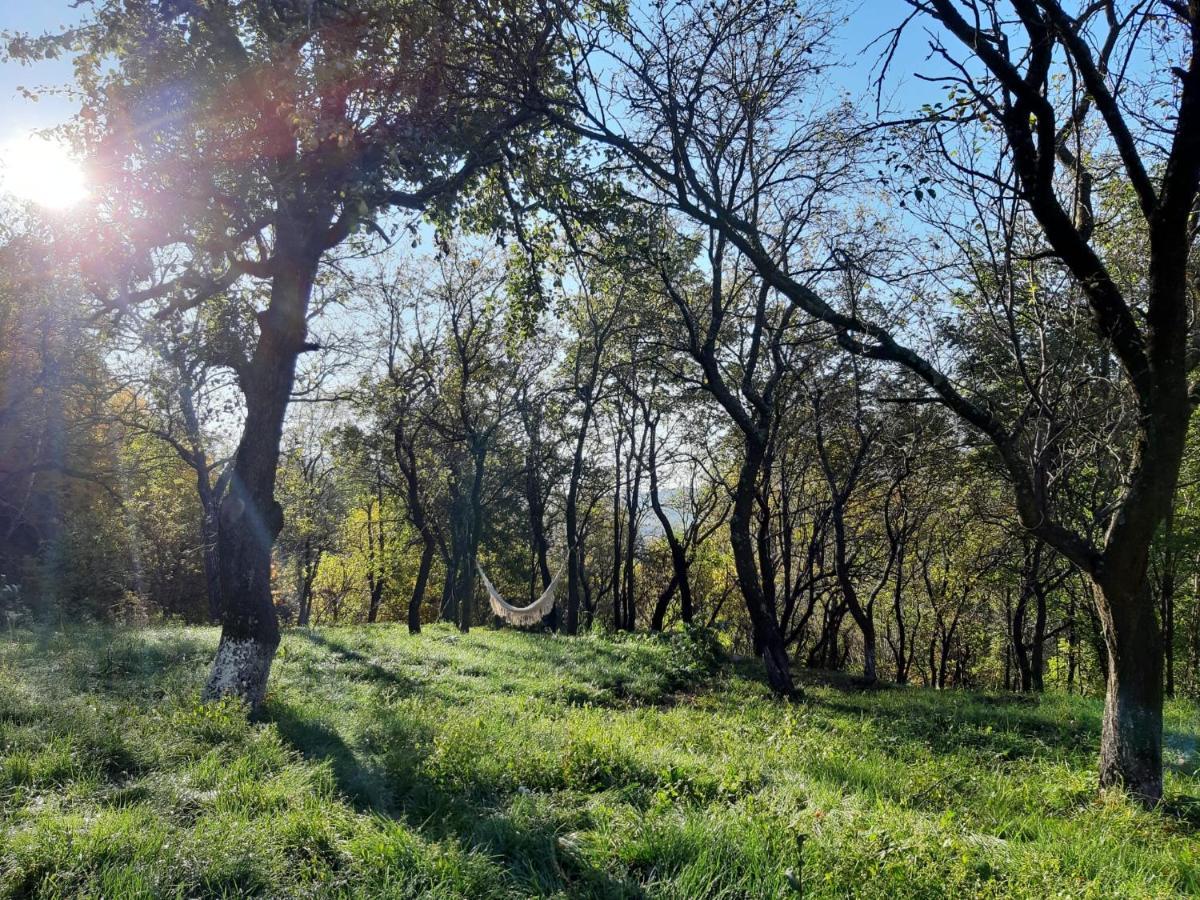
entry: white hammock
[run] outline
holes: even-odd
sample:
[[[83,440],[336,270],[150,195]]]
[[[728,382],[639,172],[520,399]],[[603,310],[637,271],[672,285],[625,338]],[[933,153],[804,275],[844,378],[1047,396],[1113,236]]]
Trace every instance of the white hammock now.
[[[506,602],[493,585],[477,562],[477,568],[488,593],[491,607],[496,615],[513,625],[526,626],[538,624],[544,616],[548,614],[555,604],[555,593],[557,585],[565,570],[565,566],[556,574],[541,596],[533,603],[524,607],[516,607]]]

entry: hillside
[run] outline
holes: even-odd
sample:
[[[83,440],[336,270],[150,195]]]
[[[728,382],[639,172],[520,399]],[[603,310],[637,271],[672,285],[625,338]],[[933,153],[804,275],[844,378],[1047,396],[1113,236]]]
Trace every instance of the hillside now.
[[[207,628],[7,636],[0,644],[0,895],[7,897],[173,897],[258,895],[280,897],[799,897],[786,872],[803,881],[805,897],[1167,897],[1200,893],[1200,716],[1182,704],[1168,707],[1168,808],[1148,814],[1117,798],[1097,799],[1093,785],[1100,701],[1056,696],[1038,702],[911,689],[855,690],[850,683],[810,682],[804,703],[785,705],[771,699],[752,667],[718,663],[705,645],[682,638],[573,639],[435,627],[417,638],[391,626],[289,632],[279,653],[262,722],[247,725],[238,708],[195,703],[218,633]]]

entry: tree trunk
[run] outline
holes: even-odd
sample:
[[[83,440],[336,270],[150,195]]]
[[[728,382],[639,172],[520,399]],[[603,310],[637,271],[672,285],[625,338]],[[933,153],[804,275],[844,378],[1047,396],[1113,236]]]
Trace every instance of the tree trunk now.
[[[207,473],[198,473],[197,477],[200,493],[202,509],[201,529],[202,549],[202,559],[208,605],[209,622],[220,622],[221,610],[220,573],[218,555],[219,505],[213,496],[208,484]]]
[[[375,624],[378,620],[378,616],[381,604],[382,597],[382,593],[384,585],[382,579],[378,578],[374,578],[369,589],[369,606],[367,620],[367,624]]]
[[[1030,597],[1030,588],[1028,578],[1024,578],[1016,605],[1010,618],[1010,641],[1017,670],[1017,684],[1019,692],[1026,693],[1032,691],[1032,671],[1029,650],[1024,638],[1025,618]]]
[[[421,632],[421,609],[435,551],[435,546],[433,540],[425,540],[413,592],[409,601],[407,619],[409,632],[414,635]]]
[[[381,604],[384,584],[382,572],[383,541],[382,504],[379,509],[378,534],[378,542],[375,535],[372,510],[375,502],[368,502],[366,524],[368,540],[368,570],[367,574],[369,593],[369,605],[367,619],[368,624],[376,624]]]
[[[947,686],[947,682],[948,666],[953,642],[954,631],[953,626],[949,631],[945,632],[939,643],[939,651],[937,677],[937,687],[943,691]]]
[[[591,417],[592,407],[590,403],[585,403],[581,416],[580,428],[575,442],[569,486],[565,506],[565,520],[568,558],[567,599],[564,631],[571,636],[578,632],[581,597],[581,566],[578,524],[578,496],[582,473],[584,450],[587,432]]]
[[[617,632],[621,630],[624,619],[623,610],[623,586],[621,577],[622,567],[621,502],[621,451],[622,445],[621,432],[618,427],[614,453],[614,482],[612,523],[613,537],[612,559],[613,601],[613,631]]]
[[[794,696],[797,692],[791,673],[785,642],[774,615],[767,608],[757,569],[755,540],[751,533],[751,523],[757,481],[763,458],[762,449],[747,441],[746,454],[742,464],[735,492],[730,522],[730,538],[739,584],[745,599],[753,628],[756,649],[764,659],[768,684],[776,694],[786,697]]]
[[[630,462],[634,467],[631,482],[627,477],[626,508],[626,532],[624,570],[623,574],[625,598],[623,628],[628,631],[634,631],[636,627],[636,596],[635,569],[637,538],[638,507],[640,500],[640,484],[641,466],[640,459],[636,454],[632,433],[630,439],[630,456],[626,467],[628,473]]]
[[[297,624],[301,627],[307,627],[310,621],[312,606],[312,589],[318,570],[323,551],[319,550],[313,550],[306,546],[301,555],[300,565],[299,590]]]
[[[295,241],[295,235],[279,234],[280,271],[273,280],[269,307],[259,315],[260,335],[245,378],[246,419],[234,462],[228,490],[219,510],[218,547],[221,595],[223,603],[221,639],[203,695],[206,701],[232,695],[246,702],[253,711],[262,703],[280,633],[271,591],[271,559],[273,543],[283,524],[282,509],[273,496],[283,424],[292,389],[297,357],[303,349],[306,333],[306,311],[320,255],[288,256],[286,248]]]
[[[439,620],[444,622],[457,623],[458,617],[457,596],[455,592],[455,586],[460,562],[457,556],[452,535],[450,555],[445,564],[445,574],[439,606]]]
[[[1038,538],[1026,536],[1022,541],[1021,584],[1017,602],[1010,618],[1010,641],[1019,674],[1019,689],[1021,693],[1044,692],[1045,651],[1047,618],[1047,600],[1044,564],[1045,545]],[[1026,641],[1026,628],[1032,600],[1033,606],[1033,628],[1031,640]]]
[[[548,550],[549,544],[545,527],[545,504],[542,494],[542,481],[538,468],[540,464],[540,433],[535,422],[531,430],[531,441],[529,451],[526,456],[526,471],[525,490],[530,522],[532,548],[543,592],[549,585],[552,577],[548,560]],[[530,602],[536,601],[536,592],[531,592]]]
[[[1067,694],[1074,693],[1078,664],[1078,653],[1076,596],[1074,590],[1069,590],[1068,601],[1067,642],[1068,646],[1067,655],[1067,671],[1066,678]]]
[[[415,448],[412,438],[406,433],[404,419],[398,419],[393,426],[393,438],[394,454],[406,484],[406,509],[411,523],[421,538],[423,546],[422,554],[414,589],[408,604],[408,625],[410,633],[415,634],[421,631],[421,610],[437,543],[434,533],[427,518],[424,499],[421,492]]]
[[[464,633],[469,632],[474,614],[475,571],[477,554],[481,533],[482,505],[482,491],[487,451],[485,447],[472,447],[471,454],[472,471],[469,492],[464,496],[460,496],[460,508],[458,512],[456,526],[456,537],[459,542],[459,564],[454,590],[458,615],[458,628]]]
[[[903,597],[903,554],[898,559],[895,583],[893,589],[893,610],[897,632],[897,640],[893,650],[893,654],[896,670],[895,680],[898,685],[906,685],[909,677],[909,656],[906,641],[907,636],[902,603]]]
[[[575,635],[578,631],[581,594],[577,518],[577,491],[574,482],[568,495],[565,513],[567,541],[568,566],[567,579],[567,600],[564,630],[567,635]]]
[[[475,573],[477,554],[482,535],[483,519],[483,488],[487,450],[485,445],[476,452],[474,474],[471,497],[471,527],[470,558],[468,571],[470,575],[470,589],[464,593],[464,603],[462,631],[468,631],[472,621],[475,580]]]
[[[1174,503],[1172,503],[1165,520],[1163,530],[1163,558],[1160,588],[1161,618],[1165,676],[1165,696],[1171,698],[1175,697],[1174,656],[1175,630],[1175,607],[1176,555],[1174,547]]]
[[[821,631],[817,641],[809,655],[809,667],[835,670],[838,666],[838,637],[846,610],[844,602],[830,601],[823,606]]]
[[[1149,579],[1143,574],[1138,580],[1113,578],[1106,583],[1094,579],[1094,588],[1108,652],[1108,675],[1100,754],[1100,784],[1105,787],[1120,787],[1144,804],[1155,805],[1162,799],[1163,660],[1161,632],[1156,618]]]
[[[297,625],[304,628],[307,624],[308,618],[306,607],[306,567],[302,552],[296,554],[295,563],[295,573],[297,588]]]
[[[1164,575],[1162,587],[1162,620],[1165,678],[1165,697],[1174,698],[1175,694],[1175,666],[1174,653],[1175,633],[1174,570],[1168,570]]]
[[[1012,653],[1010,644],[1006,644],[1005,648],[1004,665],[1003,685],[1006,692],[1013,690],[1012,681]]]
[[[928,646],[928,669],[929,673],[927,683],[932,688],[937,689],[938,685],[937,680],[937,650],[939,638],[936,632],[930,636]]]
[[[677,573],[673,573],[671,579],[658,598],[651,617],[650,628],[651,632],[661,632],[664,627],[665,615],[671,600],[678,588],[679,582]]]
[[[596,603],[593,599],[591,585],[582,556],[577,560],[577,568],[579,583],[582,593],[583,608],[585,613],[584,624],[585,629],[589,631],[593,628]]]
[[[1030,666],[1030,689],[1036,693],[1044,693],[1046,627],[1047,623],[1047,600],[1046,593],[1041,585],[1035,585],[1034,591],[1036,604],[1033,641],[1031,649]]]
[[[864,659],[863,668],[863,678],[869,684],[877,682],[876,655],[876,634],[873,618],[872,609],[863,607],[859,600],[850,565],[846,536],[843,505],[840,498],[835,500],[832,516],[835,536],[835,566],[838,583],[846,605],[859,629],[863,642]]]
[[[1186,645],[1188,649],[1188,660],[1186,668],[1187,680],[1194,691],[1200,684],[1200,603],[1191,603],[1192,609],[1189,626],[1186,637]],[[1200,570],[1193,577],[1193,597],[1200,597]]]
[[[474,588],[474,579],[472,569],[473,562],[469,548],[469,544],[465,544],[456,554],[458,561],[451,587],[451,599],[452,611],[447,620],[453,623],[463,632],[469,631],[472,612],[469,597]]]

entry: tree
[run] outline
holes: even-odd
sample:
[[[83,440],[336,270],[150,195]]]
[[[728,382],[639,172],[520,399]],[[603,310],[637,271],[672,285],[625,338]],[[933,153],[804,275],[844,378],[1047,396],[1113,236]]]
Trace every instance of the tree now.
[[[443,456],[450,461],[448,487],[453,577],[451,581],[449,616],[465,633],[472,625],[476,561],[484,524],[484,491],[488,460],[516,404],[517,388],[523,377],[518,347],[505,346],[498,338],[503,326],[494,294],[504,283],[503,269],[498,273],[485,257],[454,252],[441,259],[438,292],[443,318],[442,327],[434,333],[440,345],[432,349],[439,388],[429,426],[439,435]]]
[[[841,411],[850,423],[850,437],[845,443],[840,474],[833,458],[825,420],[828,416],[824,391],[820,388],[810,388],[808,393],[813,412],[814,434],[817,454],[830,496],[830,520],[834,537],[834,568],[843,600],[861,633],[863,644],[863,678],[868,684],[877,681],[877,647],[874,608],[876,600],[886,586],[895,563],[894,544],[890,544],[886,564],[865,602],[861,600],[851,554],[848,520],[851,502],[871,463],[881,422],[871,421],[865,409],[859,374],[856,366],[851,378],[853,397],[851,409]]]
[[[938,440],[942,416],[936,406],[931,412],[918,406],[907,406],[908,413],[897,417],[892,422],[895,433],[889,436],[889,481],[883,500],[883,522],[888,547],[887,554],[892,563],[892,582],[891,613],[884,636],[892,655],[896,683],[907,684],[918,646],[915,634],[920,626],[920,605],[908,602],[909,585],[916,582],[908,564],[921,532],[935,511],[936,492],[928,489],[927,479],[935,477],[929,457],[934,449],[947,452],[943,441]]]
[[[227,370],[213,363],[209,347],[208,323],[200,315],[178,316],[166,323],[129,314],[123,323],[131,332],[135,344],[128,356],[122,379],[131,389],[118,405],[117,415],[122,426],[146,433],[170,448],[193,471],[200,512],[203,564],[210,622],[219,620],[221,611],[220,576],[217,547],[219,510],[232,470],[227,461],[213,451],[215,423],[220,416],[230,416],[234,389]]]
[[[686,482],[676,487],[668,502],[664,502],[660,481],[668,459],[676,464],[672,469],[678,473],[680,461],[671,457],[685,453],[667,455],[662,452],[664,432],[661,426],[664,407],[675,408],[682,418],[691,413],[702,425],[710,424],[695,407],[681,409],[683,398],[657,397],[653,393],[637,398],[649,427],[649,443],[647,457],[649,499],[669,550],[672,572],[670,580],[658,597],[651,615],[649,626],[652,631],[663,630],[670,600],[678,592],[680,620],[686,625],[693,624],[698,601],[693,586],[692,565],[698,550],[724,522],[728,510],[724,488],[702,481],[703,469],[694,458],[684,461],[683,468],[687,476]]]
[[[236,369],[247,411],[218,525],[223,634],[204,694],[208,699],[233,694],[255,707],[261,702],[280,633],[270,591],[271,547],[284,522],[274,492],[283,424],[300,355],[309,350],[306,312],[323,257],[388,209],[448,212],[455,196],[505,157],[509,141],[534,144],[537,115],[522,101],[534,84],[554,78],[554,15],[536,3],[506,5],[499,17],[491,5],[447,0],[430,5],[383,0],[346,6],[324,0],[293,6],[226,0],[214,3],[106,0],[96,4],[90,18],[64,38],[14,42],[9,51],[31,55],[78,50],[76,69],[84,107],[77,130],[103,170],[106,213],[102,239],[85,248],[86,271],[117,307],[160,300],[162,317],[199,305],[251,277],[263,285],[267,300],[256,316],[257,335]]]
[[[1016,541],[1020,549],[1019,584],[1015,602],[1008,614],[1009,636],[1019,678],[1017,686],[1021,692],[1044,692],[1045,654],[1047,642],[1055,637],[1060,629],[1049,629],[1049,598],[1072,574],[1071,566],[1058,558],[1040,541],[1028,535],[1020,535]],[[1031,613],[1033,627],[1026,627]]]
[[[515,407],[523,428],[525,441],[524,466],[524,497],[528,513],[533,571],[530,581],[529,602],[534,602],[539,594],[549,586],[553,578],[549,562],[550,539],[548,534],[547,509],[558,468],[557,448],[553,440],[547,441],[545,404],[550,400],[550,393],[536,383],[525,383],[518,387]],[[558,619],[556,606],[549,619],[556,628]]]
[[[53,266],[53,242],[44,223],[22,217],[18,210],[6,210],[6,223],[0,230],[0,564],[7,583],[17,586],[26,612],[47,621],[56,614],[101,618],[135,585],[121,489],[137,478],[123,445],[129,434],[114,423],[114,407],[124,400],[121,388],[103,365],[108,342],[89,327],[85,290],[74,274]]]
[[[620,326],[624,283],[614,272],[583,267],[581,257],[575,256],[581,287],[569,319],[575,334],[567,361],[570,373],[569,388],[574,404],[578,409],[574,430],[573,451],[564,511],[567,547],[567,591],[564,629],[568,635],[577,633],[585,583],[583,573],[583,538],[579,512],[582,481],[584,474],[588,436],[598,404],[602,401],[611,372],[611,362],[608,357],[610,341]],[[615,597],[617,586],[614,581],[613,589]]]
[[[343,493],[337,479],[331,448],[325,445],[324,435],[314,421],[292,430],[283,452],[280,469],[279,496],[287,517],[278,539],[278,549],[285,560],[289,560],[294,568],[296,625],[307,627],[312,619],[314,587],[323,559],[339,547],[339,522],[345,513]]]
[[[347,470],[345,480],[352,482],[351,512],[363,514],[361,534],[365,541],[365,558],[363,562],[363,573],[368,589],[367,624],[373,624],[378,621],[388,579],[388,569],[393,556],[388,504],[385,499],[385,490],[390,486],[385,468],[386,464],[385,448],[388,442],[375,439],[353,424],[339,428],[337,433],[338,445],[336,449],[342,466]]]
[[[760,480],[770,472],[771,437],[778,414],[776,395],[792,367],[784,360],[794,305],[780,308],[770,303],[771,291],[742,266],[726,262],[727,241],[717,232],[710,235],[707,250],[711,280],[685,287],[663,270],[664,285],[686,328],[686,348],[702,372],[701,385],[726,412],[737,429],[742,442],[740,463],[731,511],[730,536],[740,589],[745,599],[753,627],[756,652],[764,658],[771,688],[783,695],[795,694],[785,637],[777,612],[773,556],[761,539],[754,540],[753,521]]]
[[[919,119],[938,158],[937,177],[970,185],[971,193],[1025,213],[1038,225],[1045,255],[1057,261],[1094,318],[1100,337],[1119,365],[1121,385],[1138,408],[1122,493],[1095,540],[1060,521],[1028,461],[1028,415],[1021,410],[1037,404],[1037,387],[1026,388],[1024,402],[1002,410],[982,401],[929,348],[923,351],[886,311],[844,304],[806,279],[797,230],[820,234],[812,215],[812,183],[822,181],[817,139],[804,132],[800,113],[821,32],[820,16],[797,17],[791,4],[733,3],[716,10],[700,3],[653,8],[597,26],[576,18],[580,54],[607,53],[607,65],[567,98],[544,98],[556,121],[577,133],[618,150],[649,189],[640,199],[675,209],[710,229],[751,263],[768,290],[776,291],[806,314],[831,326],[847,351],[899,365],[992,445],[1006,467],[1022,525],[1088,573],[1111,661],[1099,767],[1101,786],[1118,786],[1148,805],[1162,795],[1162,637],[1147,574],[1151,541],[1174,495],[1193,400],[1190,374],[1199,355],[1190,351],[1192,218],[1200,176],[1200,11],[1195,2],[1145,5],[1122,17],[1108,1],[1089,5],[1076,17],[1054,0],[1013,0],[1010,14],[996,1],[956,5],[952,0],[912,0],[913,14],[944,29],[933,37],[934,58],[949,62],[950,100]],[[1108,225],[1093,207],[1098,181],[1116,179],[1132,193],[1149,249],[1135,280],[1127,281],[1105,260]],[[846,266],[874,271],[875,254],[846,254]],[[615,96],[632,115],[618,119],[602,114]],[[750,172],[748,190],[737,190],[729,172]],[[918,183],[909,192],[919,203],[934,196]],[[619,28],[626,40],[609,42],[605,27]],[[1142,71],[1122,60],[1146,57]],[[954,57],[948,41],[956,41],[966,57]],[[979,204],[964,209],[970,223]],[[952,151],[957,136],[966,153]]]

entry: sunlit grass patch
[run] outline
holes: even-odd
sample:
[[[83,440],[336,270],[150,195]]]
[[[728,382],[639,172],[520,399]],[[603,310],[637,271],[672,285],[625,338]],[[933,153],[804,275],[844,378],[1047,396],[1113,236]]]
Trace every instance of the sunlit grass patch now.
[[[1150,814],[1093,789],[1100,709],[1097,700],[1050,696],[1038,702],[909,688],[857,691],[822,678],[808,685],[805,703],[773,701],[751,668],[719,665],[709,643],[683,638],[574,639],[482,630],[466,635],[439,626],[413,638],[399,627],[290,631],[283,643],[262,717],[251,723],[236,704],[199,705],[199,690],[217,635],[211,628],[19,635],[0,647],[0,896],[65,897],[750,897],[817,897],[1175,897],[1199,893],[1197,712],[1180,702],[1167,710],[1168,807]]]

